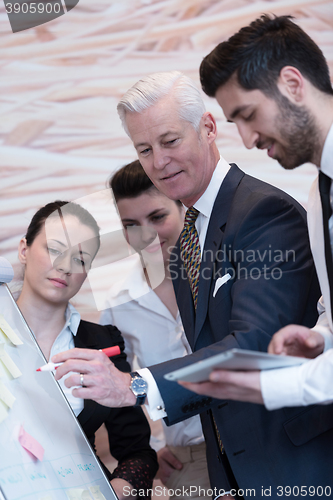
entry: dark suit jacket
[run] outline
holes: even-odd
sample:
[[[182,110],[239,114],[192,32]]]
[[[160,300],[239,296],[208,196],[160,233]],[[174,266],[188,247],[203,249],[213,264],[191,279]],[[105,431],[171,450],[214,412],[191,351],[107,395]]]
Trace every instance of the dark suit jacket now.
[[[165,373],[231,348],[266,351],[272,335],[280,328],[290,323],[304,324],[311,327],[316,323],[316,303],[320,294],[309,245],[305,212],[295,200],[276,188],[244,174],[236,165],[232,165],[221,187],[214,205],[207,232],[200,272],[197,313],[195,317],[190,289],[177,249],[171,260],[171,271],[178,303],[186,334],[194,353],[186,357],[150,367],[162,395],[168,416],[167,423],[173,424],[200,412],[207,445],[207,456],[212,487],[227,488],[229,483],[223,472],[212,417],[214,415],[231,467],[240,488],[256,488],[256,496],[261,496],[261,487],[272,488],[272,497],[277,498],[277,486],[326,485],[331,483],[333,434],[333,405],[323,407],[291,408],[268,412],[263,406],[233,401],[223,401],[197,395],[163,378]],[[216,280],[228,272],[232,277],[213,295]]]
[[[126,469],[126,463],[131,466],[134,471],[137,465],[148,465],[149,476],[152,480],[158,469],[155,451],[149,446],[150,432],[149,425],[141,409],[132,407],[118,408],[111,408],[103,406],[91,400],[84,400],[84,409],[77,417],[86,435],[95,450],[95,433],[104,422],[108,433],[110,451],[112,455],[118,462],[118,466],[115,472],[115,477],[122,477],[130,482],[135,487],[139,485],[140,481],[136,485],[127,474],[122,474]],[[110,358],[116,367],[123,372],[130,372],[130,366],[126,360],[126,355],[124,351],[124,341],[118,329],[110,325],[104,326],[81,320],[77,333],[74,339],[75,347],[97,349],[101,349],[115,345],[119,345],[121,349],[121,354]],[[106,473],[110,479],[114,476],[104,467]],[[139,472],[134,476],[141,476]]]

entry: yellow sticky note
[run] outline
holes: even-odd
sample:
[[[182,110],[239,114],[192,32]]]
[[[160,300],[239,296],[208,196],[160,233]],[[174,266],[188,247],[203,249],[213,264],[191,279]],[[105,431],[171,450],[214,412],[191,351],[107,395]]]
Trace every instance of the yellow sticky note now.
[[[67,496],[69,500],[92,500],[92,498],[88,490],[86,490],[79,488],[74,488],[76,489],[71,489],[66,491]]]
[[[0,382],[0,400],[1,400],[10,408],[12,408],[13,404],[14,404],[15,398],[1,381]]]
[[[106,500],[105,496],[104,496],[100,490],[100,486],[98,485],[96,485],[89,488],[89,489],[92,495],[94,500]]]
[[[22,375],[22,374],[19,369],[13,361],[5,350],[5,344],[3,343],[1,344],[0,345],[0,359],[3,363],[12,376],[13,378],[17,378]]]
[[[82,500],[92,500],[92,498],[88,490],[84,490],[81,497]]]
[[[24,343],[19,339],[19,337],[18,336],[11,327],[2,315],[0,313],[0,328],[2,331],[14,345],[20,345]]]
[[[0,399],[0,423],[7,417],[8,413],[8,408]]]

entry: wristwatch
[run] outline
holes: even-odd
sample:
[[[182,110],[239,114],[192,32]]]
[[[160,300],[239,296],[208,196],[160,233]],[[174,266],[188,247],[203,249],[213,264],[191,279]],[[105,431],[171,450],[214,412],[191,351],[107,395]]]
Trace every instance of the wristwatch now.
[[[131,379],[130,389],[136,397],[136,402],[134,406],[139,406],[143,405],[146,399],[147,395],[148,383],[141,376],[138,372],[132,372],[130,373]]]

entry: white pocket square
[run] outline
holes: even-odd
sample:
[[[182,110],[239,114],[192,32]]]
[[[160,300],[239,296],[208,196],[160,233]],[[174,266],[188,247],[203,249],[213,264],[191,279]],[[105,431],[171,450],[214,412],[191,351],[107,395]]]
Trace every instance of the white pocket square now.
[[[228,273],[222,277],[218,278],[215,283],[215,289],[214,287],[213,297],[215,297],[220,287],[226,283],[231,277],[232,276]]]

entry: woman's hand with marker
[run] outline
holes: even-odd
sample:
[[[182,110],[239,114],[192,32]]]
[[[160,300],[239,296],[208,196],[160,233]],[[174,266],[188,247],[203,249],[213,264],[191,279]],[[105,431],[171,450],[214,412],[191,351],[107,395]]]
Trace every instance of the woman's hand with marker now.
[[[65,384],[68,388],[75,387],[72,392],[75,397],[86,399],[92,399],[102,405],[110,407],[116,407],[133,406],[136,402],[136,398],[129,388],[131,380],[130,374],[119,371],[109,359],[105,352],[92,349],[88,349],[74,348],[55,355],[52,357],[51,361],[56,364],[61,363],[54,374],[57,381],[69,373],[74,372],[65,380]]]

